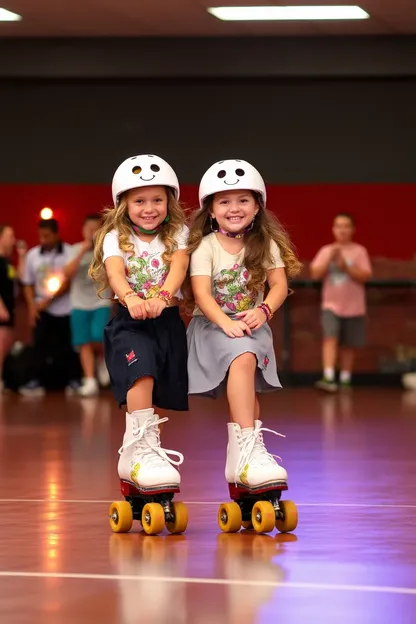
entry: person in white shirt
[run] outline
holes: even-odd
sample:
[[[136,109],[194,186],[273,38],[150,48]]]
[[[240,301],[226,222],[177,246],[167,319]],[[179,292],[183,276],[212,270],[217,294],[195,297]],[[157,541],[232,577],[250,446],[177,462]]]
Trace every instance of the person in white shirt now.
[[[70,280],[71,322],[72,340],[74,348],[79,351],[83,374],[83,381],[78,393],[82,396],[95,396],[99,390],[99,382],[104,387],[109,385],[110,381],[108,372],[102,356],[102,345],[104,329],[110,318],[111,310],[111,299],[98,297],[96,283],[89,277],[88,272],[93,256],[94,245],[93,240],[100,226],[101,218],[99,214],[91,214],[85,218],[83,228],[83,241],[74,245],[71,250],[70,260],[64,269],[65,277]],[[95,365],[97,365],[97,372],[98,382],[95,376]]]
[[[54,219],[39,221],[39,245],[29,250],[27,254],[23,278],[24,294],[28,307],[30,324],[34,331],[34,362],[31,382],[18,390],[23,395],[42,396],[52,371],[54,380],[58,380],[70,390],[76,388],[79,375],[79,361],[72,347],[70,324],[70,310],[69,281],[65,278],[63,270],[70,257],[72,247],[60,239],[58,222]]]
[[[188,233],[184,212],[179,203],[179,183],[176,175],[169,163],[154,155],[141,155],[126,159],[115,172],[112,187],[114,207],[104,212],[103,225],[96,237],[94,257],[89,274],[100,283],[99,293],[110,287],[118,300],[117,312],[104,330],[104,352],[113,390],[119,406],[127,404],[126,427],[118,467],[123,493],[131,489],[132,495],[170,493],[179,491],[180,475],[176,467],[184,461],[182,454],[160,448],[159,424],[165,420],[156,414],[153,407],[180,411],[188,409],[187,351],[185,326],[180,316],[178,305],[189,262],[186,249]],[[129,529],[133,518],[132,514],[121,521],[124,529]],[[143,529],[149,533],[157,530],[144,519]],[[159,513],[163,528],[165,515],[160,505]],[[115,519],[112,525],[114,531],[122,530]],[[168,496],[165,501],[170,510],[170,500]]]

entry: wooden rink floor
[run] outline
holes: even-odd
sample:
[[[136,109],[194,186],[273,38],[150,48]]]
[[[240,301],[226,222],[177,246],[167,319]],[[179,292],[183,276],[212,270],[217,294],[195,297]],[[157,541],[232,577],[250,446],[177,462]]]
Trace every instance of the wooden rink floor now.
[[[287,435],[284,439],[265,433],[268,450],[281,456],[289,474],[289,491],[283,494],[299,505],[299,526],[294,535],[258,535],[247,530],[236,534],[222,534],[216,522],[218,504],[229,500],[224,477],[227,408],[224,401],[192,400],[189,414],[172,414],[162,433],[163,446],[185,453],[180,500],[188,503],[190,521],[186,534],[178,536],[145,536],[137,522],[129,534],[112,534],[108,521],[109,503],[121,499],[116,464],[124,428],[124,417],[109,392],[96,399],[67,398],[59,393],[42,399],[25,399],[9,394],[0,399],[0,620],[1,624],[53,623],[160,624],[252,624],[265,623],[376,624],[396,622],[414,624],[416,616],[416,394],[384,389],[355,389],[350,394],[322,395],[310,389],[288,389],[262,398],[263,425]]]

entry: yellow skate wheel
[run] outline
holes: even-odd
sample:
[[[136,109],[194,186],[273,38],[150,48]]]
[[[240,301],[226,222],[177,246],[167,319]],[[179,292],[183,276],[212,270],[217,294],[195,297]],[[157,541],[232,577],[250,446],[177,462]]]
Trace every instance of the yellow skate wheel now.
[[[276,521],[276,517],[275,510],[272,504],[268,501],[259,501],[254,504],[252,511],[252,522],[254,530],[258,533],[266,533],[270,532],[274,529]]]
[[[187,508],[185,504],[181,502],[174,502],[171,507],[174,515],[174,521],[166,523],[167,530],[172,534],[182,533],[186,530],[188,523],[188,512]]]
[[[162,507],[159,503],[148,503],[143,507],[142,514],[142,523],[143,529],[147,535],[156,535],[162,532],[165,524],[165,516],[164,511]]]
[[[218,523],[222,531],[226,533],[234,533],[240,530],[242,523],[242,515],[241,510],[239,506],[235,501],[231,503],[225,503],[221,505],[218,511]]]
[[[109,511],[109,519],[111,528],[113,532],[118,533],[127,533],[131,529],[133,522],[133,512],[130,503],[126,501],[120,502],[115,502],[111,504]]]
[[[297,508],[294,502],[289,500],[279,501],[279,505],[283,515],[283,520],[280,519],[276,520],[276,528],[279,532],[284,533],[292,532],[296,529],[298,522],[298,515]]]
[[[242,527],[246,530],[253,530],[253,525],[251,520],[247,521],[243,521],[242,523]]]

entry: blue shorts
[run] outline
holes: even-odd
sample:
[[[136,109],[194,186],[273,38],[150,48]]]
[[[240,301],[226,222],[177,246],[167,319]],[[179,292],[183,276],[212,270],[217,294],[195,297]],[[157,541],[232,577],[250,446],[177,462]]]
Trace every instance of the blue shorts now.
[[[71,320],[72,342],[74,347],[78,347],[85,344],[94,343],[100,343],[103,341],[104,329],[110,319],[111,311],[111,307],[101,307],[94,310],[84,310],[74,309],[71,313]]]

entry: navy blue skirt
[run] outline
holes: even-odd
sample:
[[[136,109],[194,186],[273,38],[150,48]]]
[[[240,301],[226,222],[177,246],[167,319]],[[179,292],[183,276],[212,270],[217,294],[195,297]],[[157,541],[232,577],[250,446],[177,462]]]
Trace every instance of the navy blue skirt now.
[[[157,319],[138,320],[132,319],[127,309],[119,305],[116,314],[107,325],[104,331],[104,347],[105,359],[111,380],[112,389],[119,406],[126,405],[127,393],[133,386],[136,381],[144,377],[154,378],[153,403],[158,408],[182,411],[188,411],[187,343],[185,326],[180,316],[178,307],[166,308]]]

